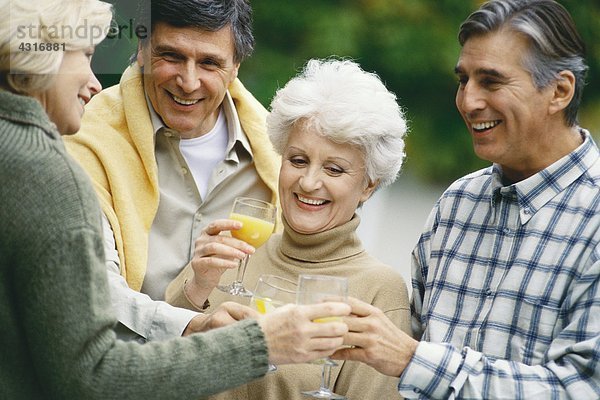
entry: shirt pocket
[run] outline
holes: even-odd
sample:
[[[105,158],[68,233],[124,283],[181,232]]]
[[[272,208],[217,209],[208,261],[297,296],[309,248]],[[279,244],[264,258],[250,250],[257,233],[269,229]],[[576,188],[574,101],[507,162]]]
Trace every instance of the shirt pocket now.
[[[559,322],[560,309],[556,307],[545,305],[534,299],[525,299],[516,305],[514,318],[517,320],[516,332],[511,341],[512,353],[522,362],[529,365],[533,364],[537,364],[541,362],[554,338]]]

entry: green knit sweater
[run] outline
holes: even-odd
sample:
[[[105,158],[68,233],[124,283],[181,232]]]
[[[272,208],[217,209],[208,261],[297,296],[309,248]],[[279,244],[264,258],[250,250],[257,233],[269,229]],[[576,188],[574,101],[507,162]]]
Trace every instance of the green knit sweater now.
[[[61,138],[37,100],[0,90],[0,342],[2,346],[0,365],[0,399],[162,399],[192,399],[232,387],[264,375],[268,360],[264,337],[256,321],[250,320],[204,334],[162,342],[142,344],[117,341],[112,329],[116,321],[109,300],[100,224],[100,209],[87,177],[66,153]]]

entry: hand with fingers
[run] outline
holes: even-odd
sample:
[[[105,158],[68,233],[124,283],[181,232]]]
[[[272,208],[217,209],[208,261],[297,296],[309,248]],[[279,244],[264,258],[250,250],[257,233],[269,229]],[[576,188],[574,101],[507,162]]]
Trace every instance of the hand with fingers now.
[[[331,359],[360,361],[372,367],[383,374],[390,376],[399,377],[407,366],[416,350],[418,342],[401,330],[390,320],[384,314],[381,310],[369,304],[354,298],[349,298],[348,303],[352,308],[352,315],[344,319],[349,331],[344,340],[344,345],[350,346],[334,352]]]
[[[258,320],[265,336],[269,352],[269,362],[276,365],[308,362],[331,355],[338,348],[343,345],[344,337],[348,331],[346,324],[338,320],[322,323],[312,322],[320,318],[349,316],[350,312],[350,306],[344,303],[334,302],[326,302],[317,304],[305,305],[294,305],[290,304],[280,307],[269,313],[260,316]]]
[[[203,229],[200,236],[196,239],[194,253],[191,264],[195,276],[187,282],[184,289],[188,298],[195,304],[199,305],[203,304],[213,290],[218,284],[222,274],[228,269],[236,268],[245,255],[254,254],[255,248],[243,241],[222,233],[240,229],[242,225],[239,221],[228,219],[220,219],[212,222]]]
[[[257,318],[261,315],[256,310],[241,304],[233,302],[224,302],[211,313],[207,314],[199,314],[191,320],[183,334],[183,337],[193,333],[202,332],[226,326],[247,318]]]

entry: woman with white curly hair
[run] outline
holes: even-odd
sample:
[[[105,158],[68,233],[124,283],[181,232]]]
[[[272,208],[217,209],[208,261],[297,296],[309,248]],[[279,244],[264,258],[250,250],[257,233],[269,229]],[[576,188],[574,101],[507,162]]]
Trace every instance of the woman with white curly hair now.
[[[274,235],[251,256],[245,275],[244,287],[253,288],[261,274],[275,275],[296,281],[299,274],[317,274],[348,277],[349,296],[358,298],[381,309],[402,331],[410,332],[410,319],[407,289],[401,276],[366,252],[356,232],[360,219],[356,211],[377,189],[392,184],[401,168],[404,157],[404,140],[408,126],[395,95],[388,90],[376,74],[366,72],[355,62],[348,60],[309,60],[302,72],[276,93],[267,120],[268,132],[275,149],[282,157],[279,181],[279,193],[282,212],[283,233]],[[244,298],[236,297],[212,289],[219,284],[233,281],[238,260],[255,250],[245,243],[221,233],[240,228],[235,221],[224,219],[209,224],[200,239],[205,245],[198,246],[190,268],[184,271],[167,289],[167,300],[182,306],[204,305],[207,297],[211,308],[228,300],[245,302]],[[214,397],[225,399],[303,399],[302,391],[313,389],[320,381],[321,365],[282,366],[264,378]],[[331,371],[331,390],[350,399],[397,399],[399,395],[392,378],[384,376],[366,365],[351,361],[342,363]]]

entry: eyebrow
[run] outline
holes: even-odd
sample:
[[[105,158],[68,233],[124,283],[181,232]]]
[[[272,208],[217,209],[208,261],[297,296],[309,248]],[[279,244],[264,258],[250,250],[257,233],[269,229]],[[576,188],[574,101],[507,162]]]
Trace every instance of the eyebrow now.
[[[348,160],[342,157],[334,156],[332,157],[328,157],[328,161],[339,162],[344,162],[350,165],[352,165],[352,163]],[[290,151],[293,151],[306,155],[306,151],[303,149],[293,146],[289,146],[286,151],[286,153]]]
[[[506,79],[506,76],[497,70],[496,69],[484,68],[480,68],[476,70],[475,71],[475,75],[483,75],[492,76],[501,79]],[[457,75],[465,74],[464,70],[461,66],[456,66],[454,69],[454,73]]]
[[[167,44],[157,44],[156,46],[152,46],[152,52],[155,53],[159,53],[170,52],[175,53],[181,55],[181,52],[176,48]]]
[[[170,52],[175,53],[185,58],[187,57],[181,52],[181,50],[175,47],[168,44],[157,44],[153,49],[153,53],[159,53]],[[201,58],[204,59],[211,59],[219,63],[224,64],[227,60],[221,56],[217,54],[211,53],[203,54]]]

